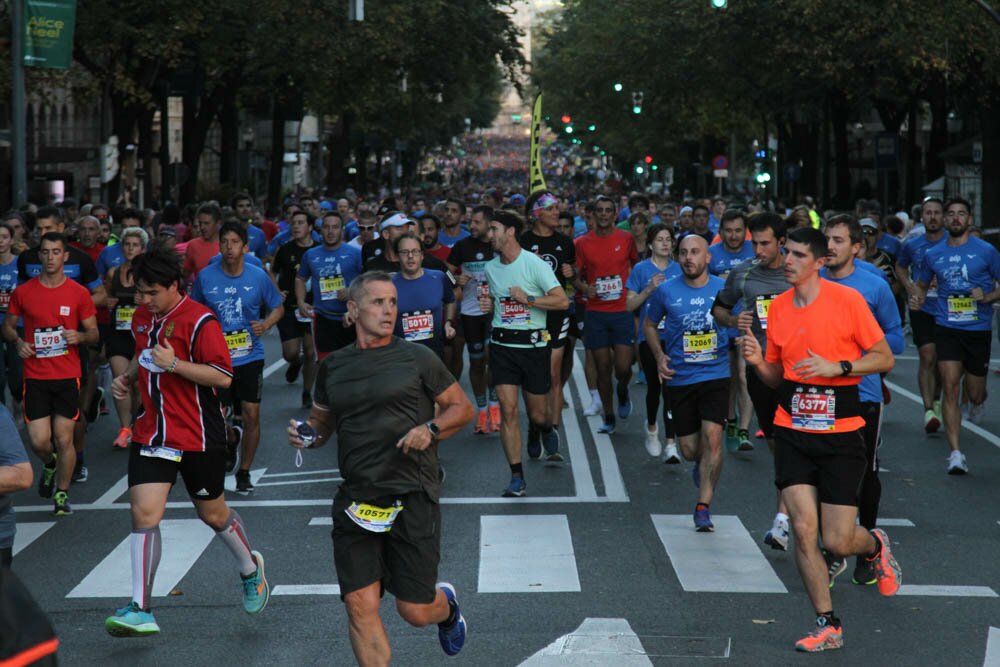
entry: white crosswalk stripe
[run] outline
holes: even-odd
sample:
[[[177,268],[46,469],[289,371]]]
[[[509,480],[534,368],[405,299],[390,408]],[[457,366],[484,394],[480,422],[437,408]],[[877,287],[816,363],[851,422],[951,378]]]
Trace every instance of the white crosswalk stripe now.
[[[15,556],[35,541],[56,524],[56,522],[29,522],[21,523],[19,522],[16,527],[16,531],[12,554]]]
[[[493,516],[485,515],[480,517],[480,561],[478,589],[480,593],[539,592],[579,592],[581,589],[567,515],[515,515]]]

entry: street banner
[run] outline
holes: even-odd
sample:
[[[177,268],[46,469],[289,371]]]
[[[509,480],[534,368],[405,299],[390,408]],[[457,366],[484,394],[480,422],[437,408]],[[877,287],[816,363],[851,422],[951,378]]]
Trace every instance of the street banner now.
[[[73,38],[75,26],[76,0],[14,0],[24,2],[25,12],[23,65],[28,66],[61,69],[69,69],[72,60]]]
[[[541,191],[547,190],[541,166],[539,140],[540,127],[542,119],[542,95],[540,92],[536,97],[533,107],[531,126],[531,133],[530,156],[529,195]]]

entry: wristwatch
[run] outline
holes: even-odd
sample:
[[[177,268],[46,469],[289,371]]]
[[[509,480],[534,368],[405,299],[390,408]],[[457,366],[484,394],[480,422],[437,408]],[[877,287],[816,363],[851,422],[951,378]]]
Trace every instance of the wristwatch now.
[[[528,304],[532,304],[536,301],[536,297],[529,295],[528,297],[527,295],[527,300]]]
[[[853,366],[851,362],[845,360],[840,362],[842,372],[841,375],[844,376],[848,376],[853,370]]]
[[[431,435],[433,441],[437,441],[440,437],[440,429],[435,422],[431,421],[424,423]]]

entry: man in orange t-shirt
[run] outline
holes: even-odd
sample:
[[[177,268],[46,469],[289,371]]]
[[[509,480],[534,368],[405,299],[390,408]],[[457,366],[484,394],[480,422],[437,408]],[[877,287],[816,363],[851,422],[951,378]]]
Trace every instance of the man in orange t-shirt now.
[[[880,528],[869,531],[856,525],[858,494],[867,463],[858,385],[864,375],[888,372],[895,362],[882,330],[861,295],[853,289],[820,278],[819,270],[825,265],[828,253],[826,237],[813,228],[798,228],[787,235],[784,277],[794,288],[775,298],[768,313],[767,354],[762,356],[760,344],[747,329],[741,339],[744,357],[765,384],[778,388],[779,404],[775,416],[775,481],[791,516],[799,571],[817,614],[816,629],[796,643],[796,650],[811,652],[839,648],[843,643],[841,622],[833,613],[827,566],[819,546],[820,535],[825,548],[837,557],[864,554],[873,565],[881,595],[894,596],[901,582],[901,571],[891,553],[888,537]]]

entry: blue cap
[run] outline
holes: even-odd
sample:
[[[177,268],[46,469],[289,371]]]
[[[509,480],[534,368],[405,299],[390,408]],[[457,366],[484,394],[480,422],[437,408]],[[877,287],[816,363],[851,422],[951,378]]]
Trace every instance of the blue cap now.
[[[511,205],[519,206],[523,206],[526,202],[526,198],[521,194],[517,193],[510,196],[508,203]]]
[[[334,208],[332,203],[326,200],[322,200],[319,205],[319,208],[326,211],[331,210]]]

